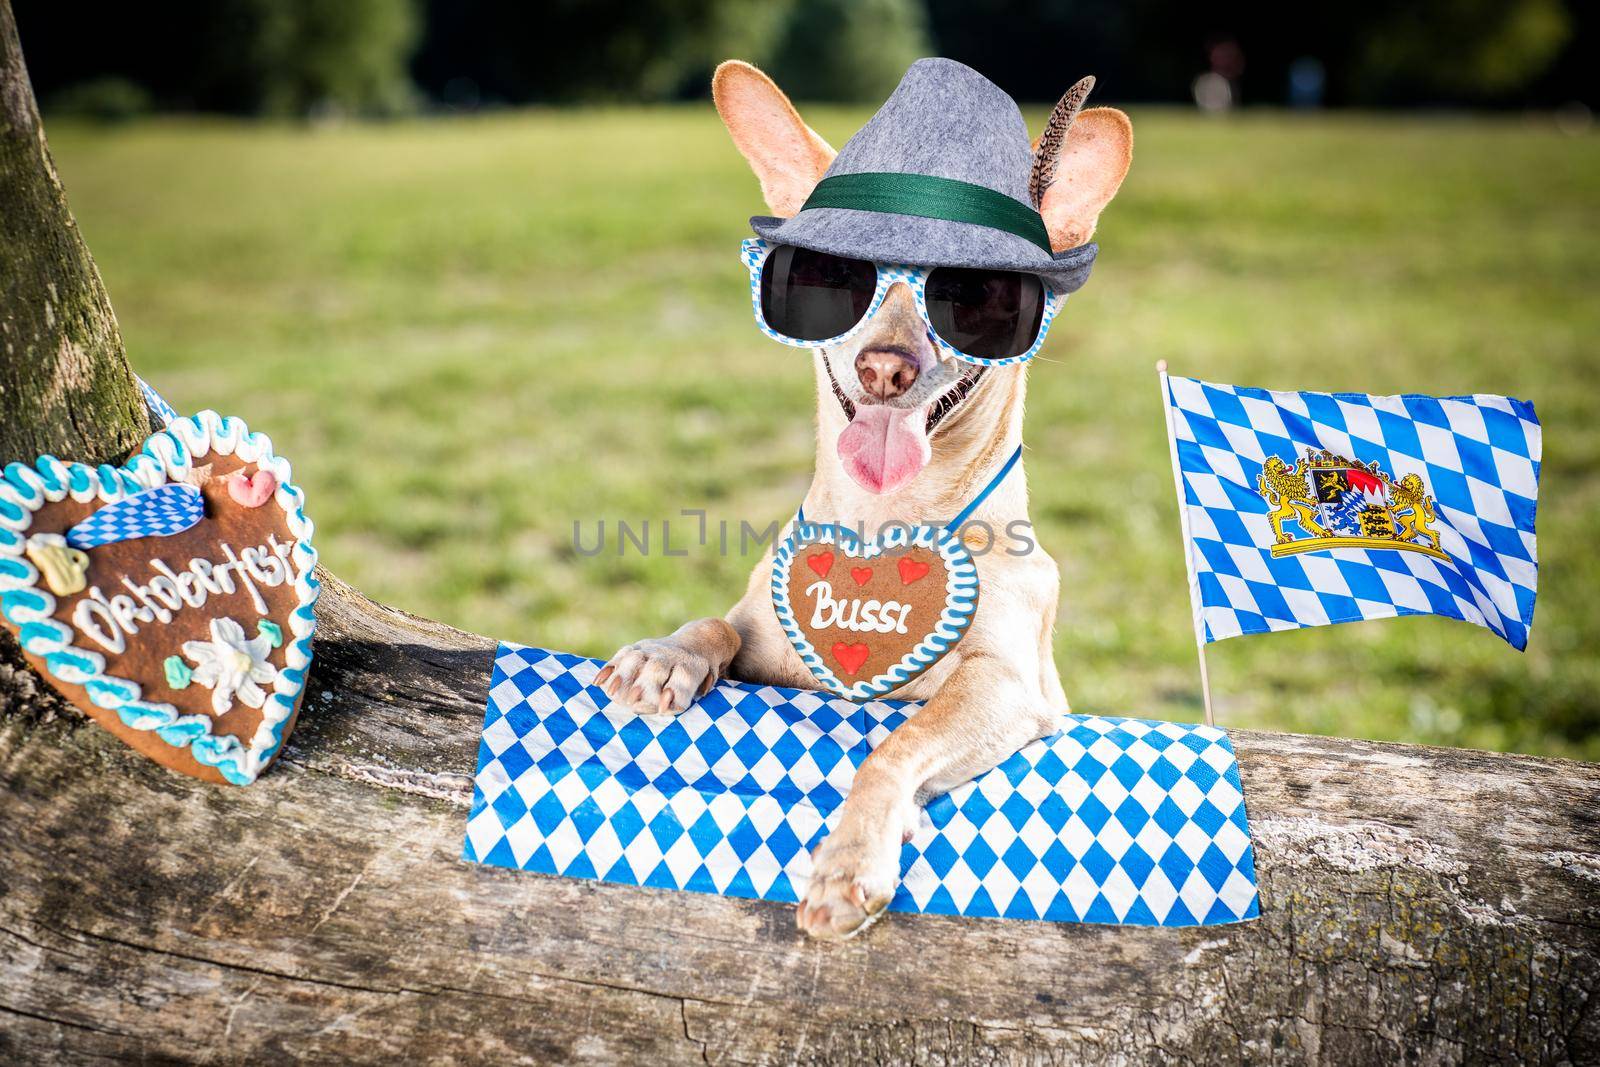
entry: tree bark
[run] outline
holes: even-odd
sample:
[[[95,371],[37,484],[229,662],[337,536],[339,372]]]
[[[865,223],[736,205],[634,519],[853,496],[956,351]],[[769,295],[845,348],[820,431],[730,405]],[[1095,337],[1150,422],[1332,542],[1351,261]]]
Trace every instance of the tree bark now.
[[[1600,1058],[1600,767],[1569,762],[1235,731],[1255,842],[1263,918],[1237,926],[1167,930],[891,915],[867,936],[840,947],[805,942],[784,905],[553,878],[459,861],[494,642],[382,607],[325,574],[316,657],[299,726],[274,769],[248,789],[209,786],[142,760],[55,696],[0,638],[0,1063],[79,1062],[93,1058],[241,1063],[287,1060],[720,1063],[1593,1062]],[[0,458],[111,460],[132,449],[145,428],[109,304],[56,182],[23,70],[8,0],[0,0],[0,298]]]
[[[149,428],[105,288],[71,214],[51,158],[23,59],[10,0],[0,0],[0,460],[29,459],[48,453],[59,458],[97,464],[123,459],[142,439]]]

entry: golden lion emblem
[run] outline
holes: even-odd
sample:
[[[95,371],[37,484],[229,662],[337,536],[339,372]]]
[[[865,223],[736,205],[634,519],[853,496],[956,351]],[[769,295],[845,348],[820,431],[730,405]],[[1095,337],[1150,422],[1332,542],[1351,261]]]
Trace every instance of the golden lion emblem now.
[[[1393,505],[1392,512],[1398,526],[1397,537],[1403,541],[1415,542],[1426,536],[1432,548],[1439,548],[1439,534],[1430,526],[1436,519],[1432,498],[1426,494],[1424,483],[1419,475],[1413,473],[1405,475],[1398,483],[1390,483],[1390,497]]]
[[[1286,544],[1296,539],[1284,531],[1283,525],[1286,520],[1295,520],[1309,533],[1315,536],[1329,536],[1328,532],[1316,522],[1316,504],[1308,485],[1306,476],[1274,455],[1266,460],[1258,482],[1258,490],[1273,510],[1268,515],[1277,543]]]
[[[1273,557],[1320,549],[1346,548],[1391,549],[1420,552],[1442,559],[1450,558],[1440,550],[1434,503],[1421,476],[1413,472],[1393,481],[1376,463],[1360,463],[1326,451],[1309,450],[1300,462],[1292,464],[1277,456],[1269,456],[1263,464],[1256,489],[1270,507],[1267,516],[1275,541],[1271,551]],[[1293,521],[1307,536],[1297,536],[1285,529]]]

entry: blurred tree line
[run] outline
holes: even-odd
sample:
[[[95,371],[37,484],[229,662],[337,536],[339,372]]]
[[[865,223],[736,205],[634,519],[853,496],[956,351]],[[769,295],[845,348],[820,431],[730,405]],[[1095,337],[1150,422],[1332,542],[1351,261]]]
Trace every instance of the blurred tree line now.
[[[1192,4],[1171,0],[451,0],[173,0],[153,6],[95,0],[13,0],[23,44],[38,93],[48,106],[115,116],[154,108],[270,115],[391,114],[422,107],[468,108],[541,102],[677,100],[705,95],[711,70],[722,57],[745,57],[763,66],[798,99],[879,101],[915,57],[940,53],[981,69],[1020,99],[1048,102],[1083,72],[1098,74],[1102,98],[1123,101],[1189,100],[1198,76],[1222,77],[1238,102],[1274,104],[1505,106],[1599,105],[1600,5],[1572,0],[1360,0],[1317,6],[1238,2]]]

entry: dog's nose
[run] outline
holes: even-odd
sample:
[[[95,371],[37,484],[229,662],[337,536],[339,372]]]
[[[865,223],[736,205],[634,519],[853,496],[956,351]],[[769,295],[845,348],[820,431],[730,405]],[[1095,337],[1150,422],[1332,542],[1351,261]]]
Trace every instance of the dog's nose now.
[[[916,362],[904,353],[891,349],[874,348],[862,351],[857,357],[855,363],[858,377],[863,388],[870,394],[882,400],[891,400],[907,392],[918,378],[919,370]]]

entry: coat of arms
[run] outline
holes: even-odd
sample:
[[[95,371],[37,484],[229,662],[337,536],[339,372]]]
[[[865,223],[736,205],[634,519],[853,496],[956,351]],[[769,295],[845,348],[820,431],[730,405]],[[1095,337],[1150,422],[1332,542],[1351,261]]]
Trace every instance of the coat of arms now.
[[[1435,519],[1434,501],[1420,475],[1411,472],[1395,482],[1375,463],[1365,464],[1325,451],[1309,450],[1298,464],[1289,464],[1275,455],[1267,458],[1258,481],[1258,490],[1272,510],[1267,514],[1276,540],[1270,552],[1276,557],[1307,551],[1345,547],[1415,551],[1443,559],[1450,558],[1439,549],[1439,535],[1431,526]],[[1294,522],[1306,536],[1297,537],[1284,529],[1287,522]]]

